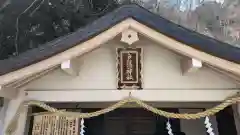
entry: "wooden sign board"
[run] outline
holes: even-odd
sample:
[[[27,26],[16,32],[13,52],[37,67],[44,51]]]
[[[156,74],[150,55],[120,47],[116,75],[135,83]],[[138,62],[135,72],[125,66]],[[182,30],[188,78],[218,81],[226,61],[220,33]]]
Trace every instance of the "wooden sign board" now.
[[[32,131],[32,135],[79,135],[80,133],[80,122],[78,118],[71,117],[67,117],[52,115],[36,115],[38,116],[34,116],[33,127]]]
[[[142,89],[142,48],[117,48],[117,78],[118,76],[117,83],[117,88],[120,89]]]

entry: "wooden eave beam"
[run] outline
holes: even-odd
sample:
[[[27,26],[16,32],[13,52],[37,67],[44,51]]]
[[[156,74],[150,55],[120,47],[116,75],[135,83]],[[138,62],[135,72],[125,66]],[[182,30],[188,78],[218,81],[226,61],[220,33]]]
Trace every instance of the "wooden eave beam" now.
[[[179,89],[171,90],[167,89],[151,90],[120,90],[120,91],[115,89],[109,90],[111,89],[93,90],[95,91],[87,90],[75,90],[69,89],[65,91],[57,90],[37,90],[27,91],[28,95],[27,93],[26,99],[32,99],[41,101],[46,102],[89,102],[87,103],[96,102],[113,102],[121,100],[124,98],[129,97],[129,92],[131,92],[132,96],[147,102],[220,102],[224,100],[228,97],[234,95],[239,91],[237,90],[215,90],[207,89],[209,90],[204,89],[194,90],[185,90]],[[93,94],[96,95],[102,95],[100,96],[92,96]]]

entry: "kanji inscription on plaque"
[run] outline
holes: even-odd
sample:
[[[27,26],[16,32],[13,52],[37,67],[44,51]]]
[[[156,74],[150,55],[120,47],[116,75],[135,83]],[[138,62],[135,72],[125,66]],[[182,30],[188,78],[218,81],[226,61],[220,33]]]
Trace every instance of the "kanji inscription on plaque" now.
[[[68,117],[53,115],[36,115],[38,116],[34,116],[33,127],[32,131],[32,135],[79,135],[80,133],[80,126],[79,128],[80,123],[79,119],[74,117]]]
[[[142,89],[142,48],[117,48],[117,69],[118,85],[118,89]]]

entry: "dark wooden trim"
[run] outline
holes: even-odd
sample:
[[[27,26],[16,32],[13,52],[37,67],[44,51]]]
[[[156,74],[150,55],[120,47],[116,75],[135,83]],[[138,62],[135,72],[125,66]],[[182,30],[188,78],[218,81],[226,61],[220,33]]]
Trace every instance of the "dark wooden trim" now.
[[[142,63],[142,48],[124,48],[120,47],[122,48],[117,48],[117,77],[118,83],[117,89],[142,89]]]
[[[25,126],[24,135],[32,135],[33,124],[34,118],[34,117],[29,115],[32,113],[33,107],[29,107],[28,109],[26,122]]]

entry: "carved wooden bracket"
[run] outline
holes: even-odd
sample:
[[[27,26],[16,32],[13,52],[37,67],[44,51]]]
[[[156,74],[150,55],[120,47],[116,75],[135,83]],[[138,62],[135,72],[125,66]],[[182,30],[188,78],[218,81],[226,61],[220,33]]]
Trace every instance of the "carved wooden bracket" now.
[[[195,72],[203,66],[201,65],[203,65],[201,61],[193,58],[184,58],[182,61],[181,65],[182,67],[183,74],[187,74],[193,72]]]
[[[61,63],[61,69],[69,75],[74,76],[78,76],[79,68],[77,61],[73,59],[69,60],[68,60]]]

